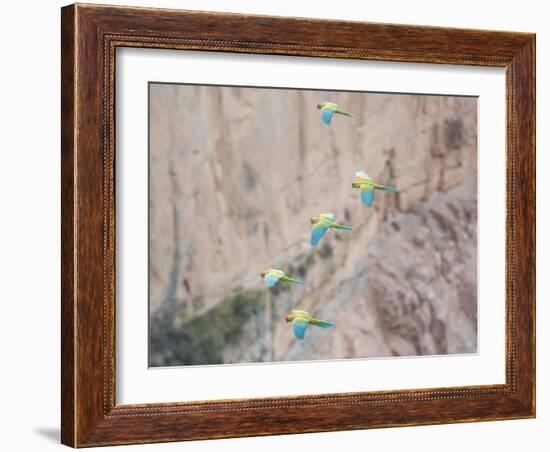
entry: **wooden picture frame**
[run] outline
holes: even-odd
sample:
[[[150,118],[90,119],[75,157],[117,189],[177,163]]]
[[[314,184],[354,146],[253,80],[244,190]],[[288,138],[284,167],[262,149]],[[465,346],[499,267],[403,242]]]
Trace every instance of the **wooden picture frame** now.
[[[171,10],[83,5],[76,4],[62,8],[62,368],[62,443],[76,447],[359,429],[396,426],[526,418],[535,417],[535,34],[306,19],[195,12]],[[137,47],[357,59],[502,67],[506,69],[506,384],[498,385],[351,393],[202,402],[180,402],[139,405],[116,405],[115,400],[115,122],[115,50],[119,47]]]

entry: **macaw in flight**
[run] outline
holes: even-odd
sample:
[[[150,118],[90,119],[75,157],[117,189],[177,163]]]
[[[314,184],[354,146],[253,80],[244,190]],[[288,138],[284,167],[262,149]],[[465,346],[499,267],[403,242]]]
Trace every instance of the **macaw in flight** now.
[[[260,275],[264,280],[266,287],[273,288],[280,280],[293,283],[302,285],[303,283],[302,281],[288,277],[283,271],[276,269],[269,269],[260,273]]]
[[[338,104],[330,102],[322,102],[317,104],[317,108],[321,111],[321,117],[323,122],[327,125],[331,123],[332,118],[334,114],[339,114],[354,118],[358,118],[358,116],[345,111],[341,110]]]
[[[396,188],[391,187],[376,183],[363,171],[357,171],[355,175],[356,179],[352,184],[353,188],[361,190],[361,199],[363,203],[369,207],[372,207],[373,202],[374,198],[374,189],[382,190],[390,192],[397,192]]]
[[[314,325],[324,329],[332,328],[335,327],[335,324],[329,321],[322,320],[314,318],[307,311],[294,309],[291,313],[285,316],[285,321],[288,323],[292,322],[294,336],[300,340],[304,339],[306,329],[309,324]]]
[[[341,225],[335,222],[335,215],[331,213],[326,213],[324,214],[320,214],[319,217],[315,217],[311,218],[311,223],[314,225],[311,232],[311,239],[310,241],[312,246],[316,246],[317,244],[323,236],[329,229],[350,231],[354,229],[348,226]]]

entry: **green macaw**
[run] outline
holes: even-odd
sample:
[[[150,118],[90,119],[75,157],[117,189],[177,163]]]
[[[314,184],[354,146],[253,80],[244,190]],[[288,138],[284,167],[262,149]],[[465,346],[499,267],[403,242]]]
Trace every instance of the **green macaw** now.
[[[285,321],[288,323],[292,322],[294,336],[300,340],[304,339],[306,329],[309,324],[314,325],[320,327],[324,329],[331,328],[335,327],[335,324],[329,321],[322,320],[314,318],[307,311],[294,309],[291,313],[285,316]]]
[[[260,273],[260,275],[264,280],[267,287],[271,288],[275,286],[279,281],[279,280],[293,283],[302,285],[303,283],[302,281],[288,277],[283,271],[276,269],[269,269]]]
[[[361,171],[357,171],[355,175],[356,175],[356,181],[352,182],[352,187],[361,190],[361,199],[363,203],[369,207],[371,207],[373,203],[374,195],[374,190],[377,189],[386,191],[391,192],[397,192],[396,188],[387,186],[374,182],[365,172]]]
[[[316,246],[319,241],[323,236],[329,229],[344,230],[349,231],[354,230],[350,227],[341,225],[335,222],[335,215],[331,213],[326,213],[324,214],[320,214],[319,217],[315,217],[311,218],[311,222],[314,226],[311,232],[311,245]]]
[[[327,125],[331,123],[332,118],[334,114],[339,114],[344,115],[350,117],[357,118],[359,117],[346,111],[341,110],[338,104],[330,102],[322,102],[317,104],[317,108],[321,111],[321,117],[323,121]]]

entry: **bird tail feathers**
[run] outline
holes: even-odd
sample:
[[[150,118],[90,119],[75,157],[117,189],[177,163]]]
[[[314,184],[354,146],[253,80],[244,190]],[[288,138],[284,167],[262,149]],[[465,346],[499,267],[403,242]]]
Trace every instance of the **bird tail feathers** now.
[[[360,117],[354,114],[340,110],[336,112],[346,116],[356,119],[360,119]]]
[[[333,322],[322,320],[317,320],[314,322],[309,322],[311,323],[322,328],[326,329],[335,327],[335,325]]]

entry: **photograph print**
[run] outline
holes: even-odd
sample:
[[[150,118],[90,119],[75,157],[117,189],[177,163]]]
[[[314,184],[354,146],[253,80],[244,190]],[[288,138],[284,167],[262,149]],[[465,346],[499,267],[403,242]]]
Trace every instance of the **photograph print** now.
[[[477,353],[477,97],[159,83],[149,84],[149,367],[404,357]]]

